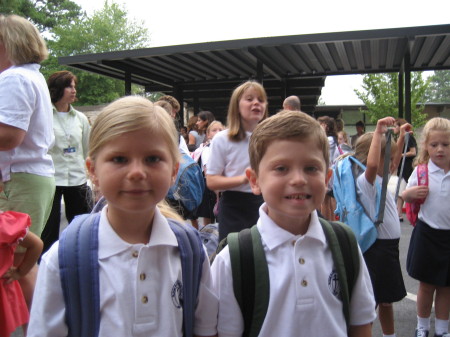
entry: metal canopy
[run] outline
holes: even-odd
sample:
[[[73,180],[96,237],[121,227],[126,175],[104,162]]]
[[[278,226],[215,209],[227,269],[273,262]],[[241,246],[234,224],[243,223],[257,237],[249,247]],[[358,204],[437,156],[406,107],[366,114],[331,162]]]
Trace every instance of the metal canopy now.
[[[263,82],[269,97],[269,108],[273,114],[281,107],[283,99],[289,95],[298,95],[301,99],[303,111],[313,113],[327,75],[362,74],[380,72],[394,72],[436,70],[450,69],[450,25],[427,26],[329,33],[257,38],[192,44],[73,56],[59,58],[59,63],[106,76],[126,81],[128,89],[131,83],[142,85],[150,92],[160,91],[173,95],[182,101],[186,101],[197,109],[207,109],[213,111],[216,116],[226,114],[227,105],[232,91],[240,83],[249,79],[255,79]]]

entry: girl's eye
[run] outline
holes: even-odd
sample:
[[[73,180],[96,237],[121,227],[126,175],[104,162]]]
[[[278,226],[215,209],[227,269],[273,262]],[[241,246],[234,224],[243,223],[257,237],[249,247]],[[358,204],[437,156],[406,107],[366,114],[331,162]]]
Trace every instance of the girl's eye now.
[[[114,163],[123,164],[121,163],[126,163],[126,161],[127,161],[125,157],[121,156],[115,156],[117,157],[113,157],[112,160]]]

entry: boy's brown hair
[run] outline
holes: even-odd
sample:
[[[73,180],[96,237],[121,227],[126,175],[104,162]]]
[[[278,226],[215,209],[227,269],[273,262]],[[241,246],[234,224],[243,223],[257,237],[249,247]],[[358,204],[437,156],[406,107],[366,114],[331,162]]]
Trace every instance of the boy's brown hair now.
[[[258,173],[259,165],[269,145],[276,140],[283,140],[295,138],[300,141],[309,140],[314,140],[320,150],[322,151],[327,171],[329,167],[329,146],[327,137],[324,130],[315,119],[304,113],[297,111],[292,111],[284,110],[268,118],[261,122],[254,130],[250,139],[249,149],[250,163],[252,169]]]

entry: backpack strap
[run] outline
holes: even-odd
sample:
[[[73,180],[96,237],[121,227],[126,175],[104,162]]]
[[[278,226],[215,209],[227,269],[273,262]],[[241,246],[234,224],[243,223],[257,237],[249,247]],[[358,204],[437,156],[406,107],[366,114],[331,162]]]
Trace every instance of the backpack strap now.
[[[270,292],[269,276],[267,263],[261,237],[256,225],[249,229],[245,229],[238,233],[230,233],[227,238],[229,249],[232,269],[234,293],[241,310],[244,320],[244,332],[242,336],[258,337],[260,331],[266,315],[268,307]]]
[[[335,267],[339,278],[340,284],[341,297],[343,304],[343,312],[347,326],[347,332],[350,325],[350,305],[353,289],[360,270],[358,244],[354,235],[350,227],[340,222],[329,222],[322,218],[318,218],[321,224],[331,251]]]
[[[68,336],[98,336],[100,320],[99,281],[98,246],[98,229],[100,216],[99,212],[94,214],[85,214],[77,216],[66,229],[62,234],[59,243],[59,249],[58,253],[61,283],[66,309],[66,323],[68,327]]]
[[[406,159],[406,155],[408,148],[409,139],[410,135],[409,132],[406,132],[404,138],[404,147],[402,159],[401,164],[400,171],[398,174],[398,181],[396,186],[395,199],[393,199],[397,202],[400,187],[401,183],[402,177],[403,172]]]
[[[384,162],[381,192],[381,197],[378,214],[375,224],[378,227],[384,220],[384,213],[386,201],[387,188],[389,177],[390,158],[391,148],[391,142],[392,130],[388,129],[386,133],[386,144],[385,149]]]
[[[195,311],[202,272],[202,268],[205,257],[205,254],[199,233],[189,226],[180,223],[171,219],[168,219],[169,224],[177,239],[181,259],[182,273],[182,279],[183,285],[182,289],[183,293],[183,325],[184,337],[189,337],[193,336]]]

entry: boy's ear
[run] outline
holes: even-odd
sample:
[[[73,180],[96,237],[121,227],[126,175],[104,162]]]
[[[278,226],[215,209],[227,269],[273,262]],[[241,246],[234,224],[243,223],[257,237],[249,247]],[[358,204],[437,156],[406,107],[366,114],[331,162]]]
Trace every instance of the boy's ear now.
[[[86,160],[86,167],[92,183],[98,187],[98,180],[95,173],[95,167],[94,162],[89,156]]]
[[[259,186],[257,174],[256,174],[255,170],[251,169],[252,168],[247,168],[245,171],[245,173],[251,187],[253,194],[258,195],[262,194],[261,193],[261,190]]]

